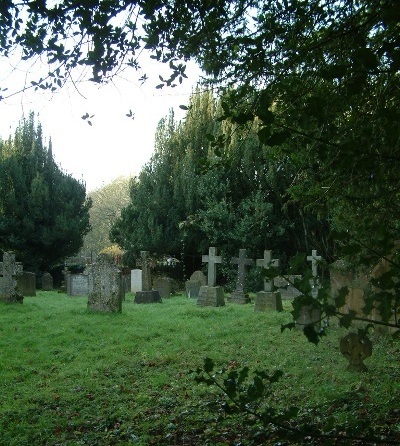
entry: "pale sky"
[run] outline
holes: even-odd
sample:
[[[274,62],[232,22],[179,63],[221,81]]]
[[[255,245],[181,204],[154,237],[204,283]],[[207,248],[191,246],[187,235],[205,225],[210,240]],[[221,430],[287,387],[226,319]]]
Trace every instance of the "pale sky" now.
[[[194,65],[189,65],[187,71],[188,78],[175,88],[156,89],[155,86],[160,83],[158,76],[163,68],[150,61],[145,73],[151,78],[144,85],[140,85],[138,73],[132,71],[129,80],[121,78],[115,79],[115,83],[101,86],[89,82],[78,84],[79,92],[71,85],[53,94],[40,90],[30,90],[0,101],[0,135],[4,140],[13,133],[22,116],[28,117],[30,110],[39,113],[39,118],[46,140],[51,137],[55,161],[66,171],[78,179],[83,179],[86,183],[86,190],[90,191],[109,183],[119,176],[128,176],[139,173],[142,166],[150,159],[154,146],[154,136],[158,122],[173,108],[177,119],[182,119],[185,113],[178,106],[188,104],[189,97],[198,80],[201,71]],[[21,82],[30,85],[30,80],[35,79],[30,69],[13,66],[12,70],[5,71],[3,61],[0,73],[0,88],[9,87],[8,91],[1,93],[4,95],[21,87]],[[91,119],[92,127],[80,117],[88,113],[95,116]],[[135,114],[134,120],[126,116],[130,110]],[[122,75],[127,78],[127,72]]]

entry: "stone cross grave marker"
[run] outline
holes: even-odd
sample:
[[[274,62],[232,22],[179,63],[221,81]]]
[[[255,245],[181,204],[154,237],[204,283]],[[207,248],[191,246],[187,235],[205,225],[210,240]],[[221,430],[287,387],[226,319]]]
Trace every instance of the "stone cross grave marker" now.
[[[312,254],[311,256],[307,256],[307,260],[312,262],[312,273],[313,279],[317,279],[318,275],[317,265],[318,263],[322,258],[322,257],[317,255],[317,250],[312,250]]]
[[[142,277],[142,291],[150,291],[152,290],[151,269],[149,259],[149,252],[147,251],[141,251],[141,255]]]
[[[268,250],[265,250],[263,259],[257,259],[256,264],[256,265],[268,270],[271,266],[276,267],[278,267],[280,263],[278,259],[272,259],[272,251]],[[266,280],[268,279],[264,279],[264,291],[268,292],[272,292],[273,290],[274,284],[274,280],[272,279]]]
[[[234,257],[231,258],[231,263],[239,265],[238,266],[238,276],[236,286],[236,291],[244,291],[244,283],[246,271],[245,270],[245,266],[254,264],[254,260],[246,258],[246,249],[240,249],[239,252],[239,256],[238,258]]]
[[[17,292],[17,287],[16,276],[22,274],[23,270],[21,262],[15,262],[15,254],[11,252],[4,252],[3,257],[3,262],[0,262],[0,276],[2,276],[0,282],[0,299],[1,299],[7,302],[22,302],[24,297]]]
[[[343,355],[348,359],[349,363],[347,370],[352,371],[360,372],[367,371],[367,368],[363,362],[363,360],[371,356],[372,352],[372,344],[370,340],[365,336],[361,336],[356,333],[349,333],[341,339],[340,342],[340,350]]]
[[[208,263],[208,276],[207,285],[210,287],[215,287],[216,283],[216,264],[221,263],[222,263],[222,259],[221,256],[217,256],[217,251],[215,247],[210,247],[209,250],[209,254],[207,255],[203,255],[202,258],[202,262],[207,263]]]

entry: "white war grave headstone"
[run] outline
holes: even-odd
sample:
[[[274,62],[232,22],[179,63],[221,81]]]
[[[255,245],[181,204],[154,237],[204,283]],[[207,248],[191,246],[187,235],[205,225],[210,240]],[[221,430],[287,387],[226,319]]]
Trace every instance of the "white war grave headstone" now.
[[[4,252],[3,257],[3,262],[0,262],[0,300],[9,303],[16,303],[14,302],[23,303],[23,296],[18,291],[17,286],[17,282],[16,277],[22,274],[23,270],[21,262],[15,262],[15,254],[11,252]]]
[[[134,269],[132,270],[131,271],[131,291],[133,294],[139,291],[143,291],[142,284],[142,270],[140,269]]]
[[[225,305],[224,292],[223,288],[219,286],[216,286],[216,265],[223,262],[221,256],[217,256],[217,251],[215,247],[209,247],[209,255],[202,255],[202,262],[208,263],[208,267],[207,286],[200,286],[199,296],[197,300],[197,305],[202,306],[212,306],[216,307]]]
[[[266,278],[264,280],[264,290],[256,293],[256,297],[254,311],[265,312],[270,310],[281,311],[283,310],[282,301],[281,296],[279,291],[274,291],[274,280]],[[257,259],[256,265],[262,268],[267,270],[273,267],[277,268],[279,265],[279,259],[272,259],[272,250],[264,250],[264,257],[261,259]]]
[[[231,293],[227,300],[231,303],[245,304],[252,302],[248,294],[244,292],[244,286],[246,271],[246,265],[253,265],[255,260],[246,258],[246,249],[239,249],[239,258],[233,257],[231,259],[231,264],[238,264],[238,273],[236,285],[236,289]]]
[[[142,303],[161,303],[162,301],[159,291],[153,290],[152,289],[151,270],[150,257],[148,251],[141,251],[142,282],[142,290],[135,293],[134,302],[139,304]]]

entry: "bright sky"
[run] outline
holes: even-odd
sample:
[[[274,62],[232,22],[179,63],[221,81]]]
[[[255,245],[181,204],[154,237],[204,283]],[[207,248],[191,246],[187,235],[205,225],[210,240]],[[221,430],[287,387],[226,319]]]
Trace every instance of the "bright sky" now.
[[[28,117],[30,110],[38,113],[46,140],[51,137],[55,161],[66,171],[78,179],[84,179],[88,192],[109,183],[119,176],[128,176],[139,173],[143,165],[150,159],[154,146],[154,136],[158,122],[173,108],[177,119],[182,119],[185,112],[180,109],[178,105],[187,105],[191,91],[197,83],[200,73],[199,69],[193,65],[188,66],[187,72],[188,78],[175,88],[155,89],[160,82],[157,76],[162,68],[151,61],[145,71],[150,78],[143,86],[138,80],[141,74],[132,71],[130,80],[119,78],[112,84],[100,86],[89,82],[78,84],[79,92],[71,85],[53,94],[40,90],[30,90],[0,101],[0,136],[5,139],[12,134],[23,116]],[[26,83],[30,86],[30,80],[38,80],[19,65],[6,71],[2,60],[2,67],[0,73],[0,88],[8,87],[8,92],[22,87],[27,75]],[[88,113],[95,116],[91,119],[92,127],[80,117]],[[131,110],[134,115],[134,119],[125,116]]]

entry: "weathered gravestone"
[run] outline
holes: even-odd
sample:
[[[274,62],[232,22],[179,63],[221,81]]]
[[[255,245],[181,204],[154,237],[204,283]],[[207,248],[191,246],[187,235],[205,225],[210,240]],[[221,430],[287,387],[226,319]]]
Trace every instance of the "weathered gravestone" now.
[[[193,298],[197,299],[198,298],[201,286],[206,286],[207,284],[207,279],[203,272],[198,270],[199,271],[195,271],[190,277],[190,280],[186,281],[185,285],[186,295],[189,298]]]
[[[302,294],[293,284],[295,284],[296,280],[301,280],[303,276],[299,275],[286,275],[284,276],[278,276],[274,278],[274,286],[279,289],[282,299],[293,299]]]
[[[88,296],[89,292],[89,274],[82,273],[78,274],[67,274],[67,294],[70,296]]]
[[[236,288],[230,295],[227,300],[231,303],[245,304],[252,302],[248,294],[244,292],[244,286],[246,270],[245,271],[245,266],[254,264],[254,260],[246,258],[246,249],[239,249],[239,258],[231,257],[231,263],[238,265],[238,275],[236,284]]]
[[[367,367],[365,365],[363,361],[367,358],[371,356],[372,352],[372,344],[370,340],[365,336],[360,335],[356,333],[349,333],[341,339],[340,342],[340,350],[341,352],[349,362],[348,368],[346,369],[350,371],[361,372],[367,371]]]
[[[256,297],[254,311],[264,312],[271,310],[279,311],[283,311],[282,301],[280,293],[278,291],[274,291],[274,283],[273,279],[266,278],[264,281],[264,291],[257,292]],[[269,250],[264,250],[264,257],[261,259],[257,259],[256,264],[264,269],[269,270],[271,266],[275,268],[279,266],[279,259],[272,259],[272,252]]]
[[[159,292],[155,290],[152,290],[151,281],[151,268],[149,256],[149,251],[141,251],[142,280],[142,291],[137,291],[135,295],[134,302],[139,304],[142,303],[155,303],[162,302],[162,300]]]
[[[66,293],[68,292],[67,285],[68,276],[70,273],[70,272],[67,266],[64,266],[64,268],[62,271],[62,279],[61,284],[59,289],[59,293]]]
[[[153,286],[154,290],[159,292],[161,298],[170,298],[171,294],[171,281],[169,278],[165,277],[159,277],[154,280]]]
[[[22,274],[20,274],[16,276],[17,286],[18,292],[24,296],[24,297],[29,296],[36,296],[36,274],[32,272],[23,271]]]
[[[102,256],[91,268],[89,276],[89,286],[88,309],[92,311],[103,312],[121,312],[122,310],[123,291],[122,278],[122,272],[114,265],[112,260]]]
[[[296,320],[296,328],[304,329],[307,326],[312,325],[316,327],[320,327],[321,323],[321,310],[319,305],[316,299],[318,295],[318,291],[320,288],[320,284],[318,276],[318,268],[317,270],[318,262],[323,258],[317,255],[317,251],[312,249],[312,256],[307,256],[307,260],[312,262],[312,278],[310,279],[311,291],[311,297],[313,301],[310,304],[304,305],[300,308],[300,312],[299,316]]]
[[[0,300],[9,303],[16,303],[14,302],[23,303],[23,295],[18,292],[17,286],[17,282],[16,277],[22,273],[22,264],[19,262],[15,262],[15,254],[11,252],[4,252],[3,257],[3,262],[0,262]]]
[[[209,247],[209,255],[202,255],[202,261],[208,263],[208,271],[207,286],[200,286],[199,296],[197,300],[197,305],[202,306],[212,306],[216,307],[225,305],[224,295],[224,291],[222,287],[216,285],[216,264],[222,263],[222,258],[216,255],[217,251],[215,247]]]
[[[46,272],[43,273],[41,280],[42,286],[42,290],[45,291],[49,291],[53,290],[53,278],[50,273]]]
[[[131,270],[131,292],[134,293],[138,292],[143,290],[142,285],[142,270],[140,269],[133,269],[135,270]]]

